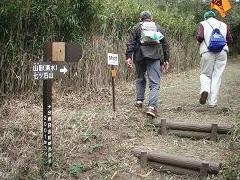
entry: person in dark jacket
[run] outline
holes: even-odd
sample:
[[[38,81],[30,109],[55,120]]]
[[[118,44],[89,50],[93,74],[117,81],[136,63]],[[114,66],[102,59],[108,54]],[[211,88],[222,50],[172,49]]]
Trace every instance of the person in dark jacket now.
[[[127,44],[126,55],[126,63],[129,69],[133,69],[133,63],[135,64],[136,72],[136,106],[142,109],[145,94],[146,84],[145,74],[147,73],[148,78],[149,82],[149,86],[150,90],[147,114],[152,117],[157,117],[157,108],[159,101],[160,79],[160,69],[167,71],[169,67],[169,46],[164,33],[160,26],[156,22],[155,24],[157,28],[157,32],[160,32],[163,36],[159,42],[161,43],[151,44],[146,44],[142,43],[141,39],[143,35],[142,31],[142,27],[144,22],[153,22],[151,13],[148,11],[144,11],[140,13],[140,22],[135,25],[132,30]],[[163,52],[163,58],[162,55],[162,50]]]

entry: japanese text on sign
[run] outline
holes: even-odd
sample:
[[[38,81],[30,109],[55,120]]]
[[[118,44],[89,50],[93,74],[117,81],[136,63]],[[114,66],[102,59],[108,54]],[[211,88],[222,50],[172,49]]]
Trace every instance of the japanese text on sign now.
[[[44,143],[43,141],[44,145],[44,157],[45,163],[51,164],[52,162],[52,106],[50,105],[48,105],[47,110],[47,115],[46,113],[43,117],[43,137]]]
[[[35,80],[40,79],[53,79],[53,72],[58,70],[58,66],[53,64],[43,64],[35,63],[33,66],[33,76]]]
[[[50,62],[41,62],[37,63],[34,63],[33,66],[33,76],[35,80],[42,80],[53,79],[57,77],[60,77],[66,74],[68,71],[66,67],[67,67],[67,64],[62,63],[60,64],[53,64]]]
[[[116,54],[108,53],[108,65],[116,65],[116,67],[119,63],[118,62],[118,54]]]

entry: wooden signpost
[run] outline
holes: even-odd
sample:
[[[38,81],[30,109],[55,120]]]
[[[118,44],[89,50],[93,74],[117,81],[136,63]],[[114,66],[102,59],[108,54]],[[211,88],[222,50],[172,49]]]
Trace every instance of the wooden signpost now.
[[[52,166],[53,161],[52,146],[52,91],[53,79],[57,77],[61,77],[67,73],[67,64],[64,62],[77,62],[81,59],[82,53],[82,49],[80,45],[76,43],[55,42],[49,43],[44,47],[44,55],[43,62],[33,63],[33,76],[35,80],[43,80],[43,161],[45,166]]]
[[[116,76],[116,71],[115,66],[118,66],[119,62],[118,61],[118,54],[107,53],[109,54],[107,54],[108,58],[108,65],[112,66],[111,67],[111,71],[112,83],[112,87],[113,103],[113,109],[114,113],[116,111],[115,96],[115,82],[114,80]]]

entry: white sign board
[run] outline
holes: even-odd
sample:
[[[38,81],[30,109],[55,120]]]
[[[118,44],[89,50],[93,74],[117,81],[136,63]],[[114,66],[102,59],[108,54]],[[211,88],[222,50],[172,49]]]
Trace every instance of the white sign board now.
[[[108,65],[113,65],[118,66],[119,62],[118,64],[118,54],[115,54],[109,53],[107,54],[108,58]]]

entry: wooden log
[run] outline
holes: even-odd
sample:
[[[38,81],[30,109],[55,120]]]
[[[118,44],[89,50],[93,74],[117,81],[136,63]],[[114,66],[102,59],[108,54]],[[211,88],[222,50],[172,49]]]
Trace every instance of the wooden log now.
[[[203,162],[200,169],[200,179],[204,179],[203,178],[208,176],[209,163],[205,162]]]
[[[213,141],[217,141],[217,140],[218,136],[217,138],[218,134],[217,132],[218,130],[218,125],[216,124],[212,124],[211,133],[210,140]]]
[[[165,135],[163,136],[167,135],[167,128],[166,123],[166,119],[161,119],[161,125],[159,129],[161,135]]]
[[[195,140],[204,139],[208,139],[206,140],[210,139],[210,135],[211,135],[210,133],[202,132],[189,131],[173,130],[169,130],[169,135],[174,135],[184,138],[191,138]]]
[[[211,125],[204,125],[190,124],[178,123],[174,123],[170,122],[172,123],[167,123],[167,129],[177,130],[188,131],[189,131],[206,132],[211,133],[212,127]],[[232,127],[228,126],[218,126],[217,132],[220,134],[228,134],[232,129]],[[154,125],[157,127],[161,127],[161,121],[157,120],[154,120]]]
[[[148,162],[148,166],[149,166],[155,170],[157,171],[164,172],[169,172],[169,171],[175,174],[181,175],[185,175],[188,174],[186,175],[197,176],[195,177],[199,176],[199,171],[183,168],[175,166],[163,164],[161,163],[150,161]]]
[[[141,152],[140,157],[140,164],[142,168],[145,168],[147,165],[147,160],[148,162],[147,156],[147,152],[145,151],[143,152]]]
[[[167,154],[160,152],[162,153],[152,151],[147,153],[147,159],[150,161],[157,162],[163,164],[180,167],[180,168],[184,168],[194,170],[200,171],[203,161],[190,158],[181,156]],[[214,174],[218,174],[220,170],[221,166],[221,164],[220,163],[210,162],[206,162],[210,164],[209,165],[208,173]],[[139,158],[142,151],[138,149],[134,149],[132,152],[135,156]]]

